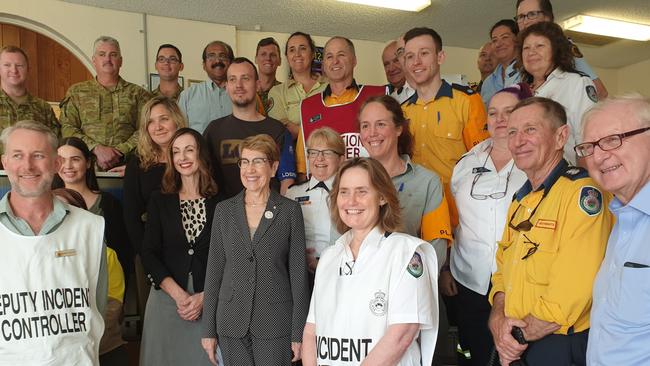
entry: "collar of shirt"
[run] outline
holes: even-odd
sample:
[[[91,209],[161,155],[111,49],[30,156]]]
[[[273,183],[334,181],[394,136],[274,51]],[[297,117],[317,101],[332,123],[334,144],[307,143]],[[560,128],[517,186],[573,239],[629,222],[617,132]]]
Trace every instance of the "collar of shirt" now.
[[[534,191],[539,191],[543,188],[545,194],[549,191],[557,180],[565,173],[569,166],[568,162],[564,159],[561,159],[560,161],[551,172],[545,179],[541,185]],[[526,182],[519,190],[515,195],[516,200],[520,201],[533,190],[530,180],[527,180]]]
[[[615,196],[610,203],[609,207],[612,212],[616,214],[620,210],[626,207],[631,207],[639,211],[644,213],[646,215],[650,216],[650,182],[646,182],[644,186],[631,200],[626,206]]]
[[[98,82],[96,77],[94,78],[93,79],[97,87],[110,92],[115,92],[120,90],[124,88],[127,84],[127,82],[120,76],[118,76],[118,81],[114,88],[112,89],[107,88]]]
[[[404,171],[392,178],[397,178],[407,174],[413,171],[414,168],[409,156],[407,154],[403,154],[399,156],[405,163],[406,164]]]
[[[286,82],[287,88],[295,87],[293,86],[302,87],[302,84],[298,83],[294,78],[289,78]],[[326,81],[326,80],[322,75],[316,74],[316,82],[312,88],[312,90],[316,88]]]
[[[440,87],[433,101],[428,101],[426,102],[419,99],[417,91],[405,102],[408,104],[420,104],[424,105],[437,100],[443,97],[453,98],[453,93],[452,86],[443,79]]]
[[[18,105],[8,95],[4,90],[0,88],[0,100],[6,101],[7,102],[13,105]],[[33,99],[32,95],[26,90],[25,93],[25,99],[22,104],[29,104]]]
[[[379,226],[375,226],[366,236],[361,244],[356,260],[357,265],[354,265],[358,270],[357,264],[358,265],[366,255],[367,252],[375,252],[382,240],[386,237],[386,233],[381,230]],[[353,259],[352,253],[349,245],[353,238],[352,230],[349,230],[336,241],[336,245],[342,245],[346,256],[348,261],[354,260]]]
[[[312,175],[308,183],[308,187],[307,191],[309,191],[315,188],[315,187],[320,181],[315,178]],[[329,190],[331,191],[334,179],[335,179],[336,174],[335,174],[330,177],[324,181],[323,181]]]
[[[9,196],[12,192],[8,192],[0,201],[0,220],[12,231],[21,235],[30,236],[36,235],[26,221],[19,217],[15,216],[9,202]],[[59,200],[53,197],[53,209],[46,219],[38,235],[45,235],[55,230],[63,221],[65,217],[70,211],[68,206]],[[7,222],[11,227],[7,226]]]
[[[355,90],[355,93],[359,91],[360,87],[356,82],[354,78],[351,83],[347,88],[346,86],[346,90],[342,95],[338,96],[333,96],[332,93],[329,83],[323,92],[322,91],[323,99],[329,98],[327,97],[340,98],[351,90]]]

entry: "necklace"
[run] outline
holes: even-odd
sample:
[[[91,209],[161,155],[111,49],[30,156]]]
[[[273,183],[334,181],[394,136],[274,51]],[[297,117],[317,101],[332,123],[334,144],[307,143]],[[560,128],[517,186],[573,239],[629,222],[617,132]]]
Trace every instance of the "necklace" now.
[[[253,207],[264,206],[266,206],[266,201],[262,202],[245,202],[245,205]]]

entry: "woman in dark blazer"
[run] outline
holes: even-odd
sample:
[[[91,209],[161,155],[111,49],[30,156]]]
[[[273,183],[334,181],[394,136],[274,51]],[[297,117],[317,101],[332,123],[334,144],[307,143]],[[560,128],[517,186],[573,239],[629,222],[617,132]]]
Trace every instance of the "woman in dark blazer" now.
[[[257,135],[244,140],[239,147],[240,178],[245,188],[241,193],[217,205],[214,217],[205,286],[205,300],[202,345],[213,362],[218,337],[225,364],[241,366],[256,365],[289,365],[300,358],[302,333],[309,305],[305,252],[305,237],[302,213],[298,203],[283,197],[269,188],[269,183],[278,168],[279,150],[274,140],[269,135]]]
[[[152,285],[146,310],[139,365],[209,365],[208,357],[200,349],[201,328],[198,320],[202,315],[204,282],[210,239],[211,225],[216,199],[217,187],[211,177],[209,163],[202,136],[192,129],[182,128],[175,132],[168,149],[168,162],[163,178],[162,191],[152,193],[147,213],[148,219],[145,228],[142,259],[147,276]]]
[[[151,193],[160,190],[162,179],[167,163],[167,149],[174,133],[180,128],[188,126],[186,120],[176,103],[171,99],[164,96],[158,96],[153,98],[144,105],[141,112],[136,153],[128,160],[125,171],[123,185],[123,199],[124,217],[127,231],[136,255],[135,266],[138,307],[138,312],[142,317],[149,292],[149,284],[144,275],[140,258],[144,235],[147,208]]]

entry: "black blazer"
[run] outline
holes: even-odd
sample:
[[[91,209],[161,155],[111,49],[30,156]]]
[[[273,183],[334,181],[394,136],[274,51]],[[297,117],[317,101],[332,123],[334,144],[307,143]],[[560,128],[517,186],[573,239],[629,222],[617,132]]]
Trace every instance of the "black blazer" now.
[[[217,335],[238,338],[244,337],[248,331],[257,338],[266,339],[290,336],[293,342],[301,342],[310,299],[307,280],[304,225],[301,208],[298,203],[281,196],[272,190],[267,205],[252,241],[247,221],[244,203],[244,190],[237,195],[218,204],[215,211],[205,285],[203,323],[205,337],[213,338]]]
[[[165,168],[165,164],[156,164],[145,171],[139,166],[140,160],[137,155],[132,155],[126,165],[123,183],[123,197],[124,219],[132,247],[133,246],[135,254],[140,254],[143,242],[147,208],[151,193],[160,190],[163,175]]]
[[[202,231],[196,239],[194,245],[190,249],[182,223],[179,194],[164,194],[158,191],[151,194],[147,213],[148,217],[145,227],[144,240],[142,251],[142,262],[151,283],[158,289],[161,282],[165,277],[172,277],[178,285],[187,290],[188,275],[191,271],[193,278],[193,288],[195,292],[203,292],[206,267],[210,243],[210,235],[215,206],[217,202],[216,196],[206,199],[206,223]]]
[[[99,206],[102,211],[105,222],[105,230],[104,234],[108,247],[114,249],[117,255],[126,277],[133,271],[134,263],[133,261],[134,251],[127,233],[123,215],[123,208],[121,202],[110,193],[101,191],[101,200]]]

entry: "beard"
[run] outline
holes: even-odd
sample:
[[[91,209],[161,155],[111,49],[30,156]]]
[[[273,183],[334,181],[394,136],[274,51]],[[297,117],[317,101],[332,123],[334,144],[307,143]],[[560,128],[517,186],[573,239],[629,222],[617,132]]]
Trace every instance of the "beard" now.
[[[8,176],[10,183],[11,187],[11,191],[14,192],[22,197],[29,198],[33,198],[38,197],[51,190],[51,187],[54,176],[48,174],[44,174],[41,176],[41,180],[36,187],[32,188],[27,188],[21,185],[18,177],[14,177]]]
[[[233,100],[233,104],[238,107],[241,108],[247,107],[256,102],[256,98],[254,94],[251,98],[245,99],[237,99]]]

